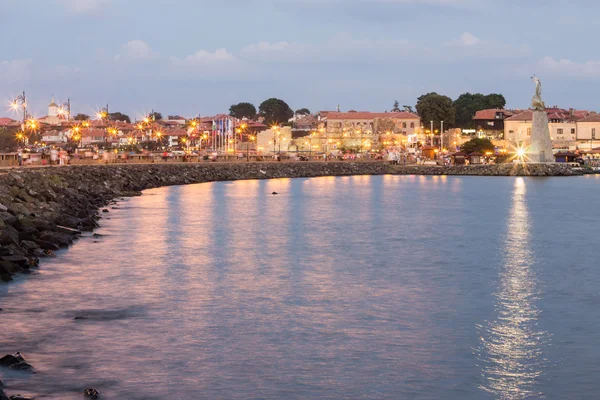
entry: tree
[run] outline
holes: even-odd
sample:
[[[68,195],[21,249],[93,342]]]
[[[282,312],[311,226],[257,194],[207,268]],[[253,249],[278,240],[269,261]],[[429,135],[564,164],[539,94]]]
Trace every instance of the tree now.
[[[462,144],[460,147],[461,152],[468,154],[474,152],[484,153],[488,151],[495,151],[495,147],[492,142],[488,139],[484,138],[474,138]]]
[[[14,151],[18,145],[15,133],[3,126],[0,130],[0,152],[5,152]]]
[[[486,96],[486,100],[488,107],[489,108],[493,108],[502,109],[506,106],[506,101],[503,95],[502,94],[498,94],[492,93],[493,94],[489,94]]]
[[[109,120],[116,121],[123,121],[129,123],[131,123],[131,120],[129,116],[120,112],[109,113]]]
[[[162,120],[163,118],[162,114],[159,112],[152,112],[149,116],[150,119],[155,121]]]
[[[378,134],[384,134],[388,132],[395,133],[397,126],[396,122],[393,119],[389,118],[384,118],[380,119],[376,119],[375,123],[376,129]]]
[[[78,113],[80,114],[75,115],[74,120],[81,121],[86,121],[90,119],[90,116],[86,114]]]
[[[485,95],[478,93],[473,94],[467,92],[458,97],[454,102],[454,104],[456,111],[456,124],[461,127],[473,127],[473,118],[476,112],[485,109],[494,109],[492,108],[500,109],[504,108],[506,101],[503,95],[499,94],[493,94]]]
[[[250,119],[255,119],[257,112],[255,107],[253,104],[246,102],[242,102],[237,104],[232,105],[229,110],[229,115],[235,118],[241,119],[245,118]]]
[[[401,111],[399,107],[399,102],[396,100],[395,99],[392,110],[390,111],[395,112],[399,112]]]
[[[259,111],[260,115],[264,117],[264,120],[267,125],[276,124],[284,122],[288,122],[289,119],[292,118],[294,113],[287,103],[282,100],[275,98],[270,98],[262,103],[259,107]]]
[[[432,92],[419,97],[416,106],[417,111],[424,125],[428,125],[429,121],[433,121],[436,126],[441,126],[440,122],[444,121],[444,127],[450,127],[454,125],[456,112],[452,101],[449,97]]]
[[[295,114],[298,115],[309,115],[310,113],[309,109],[305,108],[301,108],[301,109],[296,110]]]

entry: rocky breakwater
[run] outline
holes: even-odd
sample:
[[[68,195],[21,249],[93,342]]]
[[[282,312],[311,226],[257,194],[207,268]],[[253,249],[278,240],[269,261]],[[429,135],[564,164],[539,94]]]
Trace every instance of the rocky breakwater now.
[[[439,166],[420,165],[396,166],[393,173],[398,174],[427,175],[453,175],[476,176],[535,176],[539,177],[550,176],[567,176],[582,175],[584,171],[574,170],[568,165],[559,163],[550,163],[546,164],[542,163],[505,163],[503,164],[471,165]]]
[[[39,264],[39,258],[52,256],[56,250],[70,245],[82,231],[91,231],[97,226],[104,207],[116,198],[135,195],[145,189],[163,186],[229,180],[389,174],[520,176],[564,176],[575,174],[568,166],[556,164],[507,164],[472,166],[393,166],[383,162],[316,162],[274,163],[261,163],[141,164],[119,165],[55,167],[26,170],[9,170],[0,176],[0,280],[9,281],[16,273],[26,273]]]

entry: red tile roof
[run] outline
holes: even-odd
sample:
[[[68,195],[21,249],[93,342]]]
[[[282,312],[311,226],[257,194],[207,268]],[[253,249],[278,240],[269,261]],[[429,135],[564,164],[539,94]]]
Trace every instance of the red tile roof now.
[[[82,137],[105,137],[106,135],[107,134],[105,130],[101,129],[84,129],[86,130],[82,130]]]
[[[496,119],[496,115],[499,111],[500,112],[504,113],[505,118],[509,118],[509,117],[513,116],[513,113],[507,110],[503,109],[484,109],[486,110],[481,110],[476,112],[475,116],[472,118],[475,120],[494,120]]]
[[[14,120],[9,118],[0,118],[0,126],[9,126],[15,124],[17,121]]]
[[[600,122],[600,114],[594,114],[578,120],[578,122]]]
[[[400,112],[348,112],[344,113],[340,112],[333,112],[327,113],[328,120],[363,120],[387,118],[394,119],[417,119],[421,118],[417,115],[412,113],[402,111]]]
[[[519,113],[511,117],[506,119],[508,121],[532,121],[533,117],[533,113],[531,110],[527,110]]]

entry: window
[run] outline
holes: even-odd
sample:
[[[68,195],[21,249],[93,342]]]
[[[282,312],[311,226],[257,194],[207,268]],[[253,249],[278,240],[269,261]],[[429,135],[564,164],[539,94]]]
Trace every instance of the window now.
[[[596,139],[596,129],[594,128],[592,128],[592,134],[591,132],[592,136],[592,139]]]
[[[403,128],[406,128],[407,126],[406,122],[403,122],[402,125]]]
[[[531,128],[527,128],[527,135],[531,135]]]
[[[557,133],[558,135],[562,135],[563,134],[563,130],[564,129],[561,128],[557,129]]]
[[[575,128],[571,128],[571,134],[575,134]]]
[[[413,121],[410,125],[410,128],[415,128],[415,124]]]

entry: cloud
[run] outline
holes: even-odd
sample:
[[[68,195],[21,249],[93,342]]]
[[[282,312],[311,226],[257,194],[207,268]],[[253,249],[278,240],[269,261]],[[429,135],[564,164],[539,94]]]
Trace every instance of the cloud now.
[[[290,45],[288,42],[283,41],[271,43],[263,41],[256,44],[252,44],[247,46],[242,49],[242,53],[248,53],[252,54],[254,53],[277,52],[282,51],[288,49]]]
[[[545,57],[539,61],[539,66],[544,71],[550,74],[566,76],[574,78],[600,78],[600,61],[592,60],[583,63],[579,63],[565,58],[559,59],[555,59],[552,57]]]
[[[464,32],[460,37],[458,42],[460,45],[467,46],[473,46],[481,42],[481,40],[472,34],[468,32]]]
[[[23,60],[0,61],[0,81],[7,82],[15,81],[19,81],[27,79],[31,71],[32,61],[31,59],[21,59]]]
[[[60,0],[67,10],[75,14],[93,14],[103,9],[111,3],[111,0]]]
[[[128,60],[146,60],[156,58],[159,56],[148,44],[141,40],[132,40],[123,45],[121,49],[121,53],[115,56],[115,60],[119,60],[123,59]]]
[[[204,50],[200,50],[191,55],[187,56],[184,60],[186,63],[193,64],[208,65],[210,64],[234,61],[236,58],[224,48],[216,50],[212,52]]]

